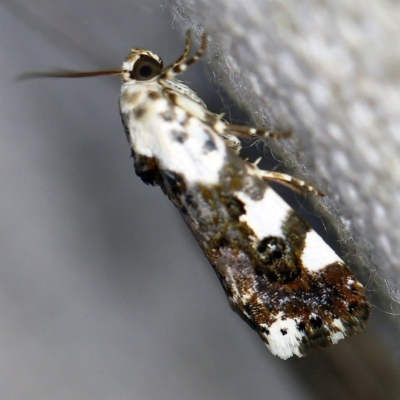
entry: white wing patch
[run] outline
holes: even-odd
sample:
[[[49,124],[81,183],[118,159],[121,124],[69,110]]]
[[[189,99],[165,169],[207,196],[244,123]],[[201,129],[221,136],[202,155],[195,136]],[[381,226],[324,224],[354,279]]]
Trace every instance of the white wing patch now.
[[[268,188],[265,192],[263,198],[257,201],[252,199],[245,192],[236,192],[235,196],[244,203],[245,213],[240,218],[241,221],[245,222],[254,233],[260,240],[268,236],[283,237],[282,226],[291,209],[273,190]]]
[[[296,321],[292,319],[284,317],[283,313],[279,313],[275,322],[268,327],[269,334],[266,334],[266,338],[268,342],[266,345],[271,352],[273,354],[285,360],[295,355],[299,357],[303,357],[300,351],[300,346],[304,337],[304,333],[298,330]]]
[[[220,173],[224,166],[227,149],[223,139],[210,130],[208,126],[197,118],[194,118],[183,109],[170,104],[165,98],[161,98],[143,103],[144,114],[141,118],[129,119],[129,129],[132,146],[136,154],[157,158],[161,169],[184,175],[188,184],[193,185],[202,183],[209,185],[218,183],[220,179]],[[123,86],[121,96],[127,96],[125,92],[137,90],[137,87]],[[162,115],[170,114],[174,119],[167,122]],[[199,107],[199,104],[189,101],[194,107]],[[121,113],[131,112],[122,108]],[[159,90],[158,86],[154,87],[154,91]],[[185,125],[183,129],[183,120]]]
[[[343,262],[337,255],[324,241],[314,230],[310,230],[307,234],[304,248],[301,259],[304,267],[310,271],[319,271],[327,266],[335,263],[339,263],[343,264]]]

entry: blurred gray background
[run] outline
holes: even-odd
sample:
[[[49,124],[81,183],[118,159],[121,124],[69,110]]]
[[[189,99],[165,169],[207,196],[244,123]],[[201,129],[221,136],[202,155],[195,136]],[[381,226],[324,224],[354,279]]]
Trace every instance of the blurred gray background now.
[[[398,375],[399,353],[396,347],[397,325],[377,309],[366,333],[304,359],[295,359],[284,362],[270,355],[258,336],[231,311],[217,278],[178,214],[159,189],[145,186],[135,175],[118,113],[119,80],[111,77],[81,80],[35,80],[16,83],[16,75],[29,71],[45,71],[57,68],[84,70],[118,68],[131,46],[151,48],[169,64],[183,52],[185,27],[170,3],[153,1],[52,1],[48,0],[2,1],[0,5],[1,164],[0,331],[0,398],[5,399],[271,399],[361,399],[399,398]],[[220,98],[215,76],[202,64],[190,70],[184,77],[214,112],[222,112],[225,104],[234,109],[233,101]]]

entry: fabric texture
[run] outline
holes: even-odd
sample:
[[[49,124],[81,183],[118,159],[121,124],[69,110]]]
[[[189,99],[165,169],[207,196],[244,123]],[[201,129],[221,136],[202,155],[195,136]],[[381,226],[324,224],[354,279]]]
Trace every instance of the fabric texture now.
[[[296,168],[295,175],[312,183],[326,194],[320,205],[333,219],[349,258],[365,268],[375,285],[384,285],[392,298],[399,302],[400,229],[399,192],[400,180],[400,40],[400,5],[390,1],[371,2],[353,1],[320,1],[238,0],[174,0],[173,5],[176,22],[193,29],[198,35],[203,30],[211,35],[208,56],[219,82],[240,105],[247,109],[256,126],[293,132],[292,139],[274,143],[274,152],[279,149],[282,159]]]

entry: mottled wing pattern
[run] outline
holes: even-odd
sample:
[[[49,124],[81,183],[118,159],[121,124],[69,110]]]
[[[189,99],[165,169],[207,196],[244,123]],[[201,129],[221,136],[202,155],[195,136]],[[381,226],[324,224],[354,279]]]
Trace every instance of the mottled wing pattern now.
[[[298,213],[294,211],[241,160],[229,156],[226,168],[221,175],[220,183],[211,189],[205,185],[187,186],[183,176],[172,174],[162,175],[164,189],[181,213],[213,266],[224,288],[232,306],[259,334],[273,354],[285,359],[295,355],[302,358],[312,348],[328,346],[363,329],[369,316],[370,306],[362,286],[343,262]]]
[[[159,185],[177,207],[217,273],[232,306],[259,334],[273,354],[285,359],[294,355],[302,357],[312,348],[328,346],[363,329],[369,316],[370,306],[362,286],[343,262],[315,231],[272,190],[259,175],[257,167],[246,162],[231,151],[217,132],[219,119],[212,120],[196,102],[181,101],[178,106],[168,93],[149,87],[147,93],[125,90],[122,95],[124,105],[129,97],[129,109],[122,107],[121,111],[133,152],[136,172],[145,182]],[[138,103],[132,107],[134,97]],[[151,105],[146,103],[151,97]]]

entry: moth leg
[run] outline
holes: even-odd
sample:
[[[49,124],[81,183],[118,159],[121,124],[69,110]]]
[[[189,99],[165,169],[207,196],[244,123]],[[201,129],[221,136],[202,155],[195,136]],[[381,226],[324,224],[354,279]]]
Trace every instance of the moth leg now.
[[[242,145],[240,141],[237,136],[227,132],[218,133],[220,137],[221,136],[224,140],[225,139],[227,146],[237,154],[239,154],[242,148]]]
[[[276,172],[272,171],[258,170],[259,176],[263,179],[277,182],[283,185],[287,186],[296,191],[302,194],[312,193],[319,196],[324,196],[323,193],[318,190],[304,181],[296,178],[284,173]]]
[[[230,124],[225,128],[228,130],[229,134],[233,135],[237,137],[250,139],[261,138],[286,138],[291,135],[291,131],[285,131],[279,132],[268,130],[257,129],[252,127],[241,125]]]
[[[238,138],[254,139],[267,138],[285,138],[291,135],[291,131],[274,132],[276,131],[258,129],[251,127],[240,125],[230,124],[226,123],[225,128],[223,133],[219,133],[227,142],[228,147],[229,147],[238,155],[242,147],[240,142]]]
[[[190,51],[191,53],[192,45],[191,30],[189,29],[186,34],[186,42],[184,51],[182,55],[172,64],[165,68],[165,70],[170,70],[168,69],[174,68],[183,63],[187,61]]]
[[[158,80],[161,84],[161,81],[167,79],[172,79],[176,76],[185,71],[189,67],[196,63],[204,54],[206,50],[207,44],[207,35],[204,33],[202,36],[202,40],[199,48],[195,54],[191,58],[187,59],[191,46],[190,31],[188,31],[187,36],[187,42],[186,47],[184,53],[172,66],[165,69],[163,73],[159,76]]]

